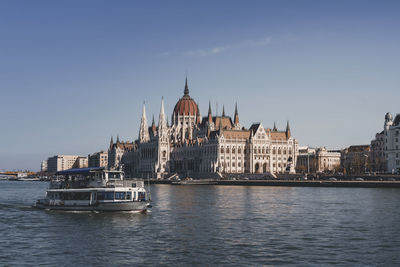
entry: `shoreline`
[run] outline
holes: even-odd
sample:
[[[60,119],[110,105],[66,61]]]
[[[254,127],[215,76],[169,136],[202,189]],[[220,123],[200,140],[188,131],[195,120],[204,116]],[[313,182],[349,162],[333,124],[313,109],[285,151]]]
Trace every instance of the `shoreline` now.
[[[156,184],[181,185],[210,185],[233,186],[276,186],[299,187],[342,187],[365,188],[400,188],[400,181],[339,181],[317,180],[306,181],[304,180],[237,180],[208,180],[208,182],[204,181],[202,183],[198,183],[191,181],[182,181],[178,182],[169,180],[150,180],[150,184]]]

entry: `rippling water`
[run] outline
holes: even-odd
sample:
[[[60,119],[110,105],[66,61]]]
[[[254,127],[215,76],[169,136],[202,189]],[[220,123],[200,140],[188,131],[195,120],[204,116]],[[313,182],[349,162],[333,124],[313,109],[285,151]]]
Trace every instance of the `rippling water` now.
[[[400,189],[340,188],[262,187],[230,186],[186,186],[155,185],[150,188],[154,202],[152,212],[146,215],[131,213],[81,213],[46,211],[30,208],[35,200],[44,194],[47,184],[42,182],[18,182],[0,181],[0,265],[32,265],[65,266],[98,265],[103,266],[126,265],[160,265],[177,266],[199,265],[204,266],[227,265],[319,265],[400,265]]]

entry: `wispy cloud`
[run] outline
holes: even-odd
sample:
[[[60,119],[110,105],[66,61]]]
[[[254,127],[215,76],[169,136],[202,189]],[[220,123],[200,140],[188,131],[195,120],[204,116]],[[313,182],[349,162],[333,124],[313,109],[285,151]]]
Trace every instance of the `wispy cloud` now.
[[[249,48],[260,47],[269,45],[272,41],[271,42],[271,37],[267,37],[257,40],[246,40],[239,42],[231,44],[219,46],[211,47],[213,48],[203,49],[199,49],[181,52],[176,53],[184,56],[195,56],[200,57],[213,55],[228,51],[229,50],[240,49]],[[169,56],[173,54],[172,52],[165,52],[159,55],[164,57]]]
[[[268,45],[272,42],[270,37],[265,37],[265,38],[257,40],[247,40],[236,43],[226,45],[222,46],[217,46],[212,48],[206,49],[200,49],[189,51],[183,52],[182,55],[191,56],[206,56],[218,54],[224,52],[228,50],[239,49],[245,48],[260,47]]]

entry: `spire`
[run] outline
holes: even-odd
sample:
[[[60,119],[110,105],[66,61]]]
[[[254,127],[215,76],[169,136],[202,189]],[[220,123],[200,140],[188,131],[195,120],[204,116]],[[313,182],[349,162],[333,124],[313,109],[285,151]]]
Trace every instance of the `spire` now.
[[[290,138],[291,134],[290,126],[289,125],[289,121],[287,121],[286,132],[287,139],[288,138]]]
[[[145,108],[145,103],[143,103],[142,116],[141,120],[139,136],[139,140],[141,143],[146,142],[147,142],[150,140],[148,128],[147,123],[146,113]]]
[[[157,129],[156,128],[154,117],[154,115],[153,113],[152,119],[152,123],[151,128],[153,133],[155,133]]]
[[[185,83],[184,96],[189,96],[189,92],[187,80],[187,75],[186,78]]]
[[[111,136],[110,145],[109,149],[111,150],[114,143],[113,140],[113,136]]]
[[[166,135],[167,127],[166,117],[165,114],[164,109],[164,105],[163,96],[162,98],[160,110],[159,119],[158,130],[159,128],[159,137]]]
[[[235,107],[234,122],[235,126],[239,126],[239,120],[237,106],[237,102],[235,103]]]
[[[224,104],[223,106],[222,117],[226,117],[225,116]]]
[[[212,118],[211,103],[211,101],[209,101],[208,116],[208,120],[209,126],[211,124],[213,119]]]
[[[276,123],[274,121],[274,124],[273,131],[277,131]]]

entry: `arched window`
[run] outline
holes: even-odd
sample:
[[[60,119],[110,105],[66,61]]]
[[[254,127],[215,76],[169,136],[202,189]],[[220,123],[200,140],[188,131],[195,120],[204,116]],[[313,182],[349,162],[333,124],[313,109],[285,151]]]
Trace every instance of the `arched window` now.
[[[238,151],[238,153],[241,153],[241,148],[239,146]]]
[[[286,155],[286,149],[284,149],[283,152],[284,155]]]
[[[273,154],[276,154],[276,148],[273,148]]]
[[[228,146],[226,149],[227,154],[228,153],[230,153],[230,150]]]
[[[221,147],[221,153],[224,153],[224,149],[225,148]]]
[[[166,157],[166,153],[165,149],[162,153],[162,156],[165,157]]]
[[[232,148],[232,153],[235,153],[235,147]]]
[[[265,148],[263,146],[262,150],[262,154],[265,154]]]

